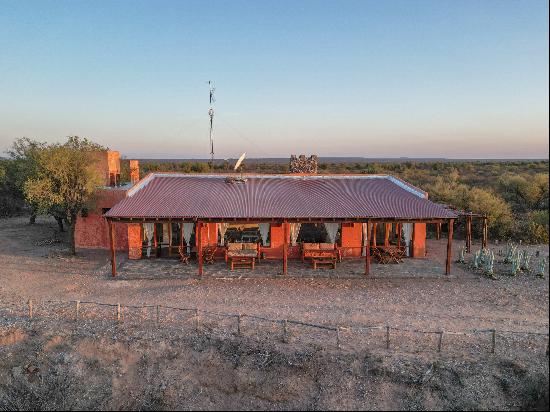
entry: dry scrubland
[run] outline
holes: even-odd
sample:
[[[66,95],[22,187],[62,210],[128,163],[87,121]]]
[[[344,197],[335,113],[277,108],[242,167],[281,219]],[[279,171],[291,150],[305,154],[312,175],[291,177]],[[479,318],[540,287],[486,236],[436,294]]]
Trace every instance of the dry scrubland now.
[[[279,329],[258,329],[246,324],[244,336],[237,336],[233,329],[206,322],[198,333],[190,325],[167,322],[158,328],[141,312],[119,324],[113,320],[85,319],[78,322],[68,316],[44,315],[37,306],[37,316],[30,323],[23,314],[25,299],[91,300],[140,305],[144,303],[192,307],[235,313],[242,312],[281,319],[297,319],[323,324],[360,326],[381,324],[422,329],[468,330],[476,328],[494,328],[501,330],[547,331],[548,327],[548,281],[528,275],[491,280],[457,266],[451,279],[415,273],[426,267],[421,264],[392,266],[404,276],[386,276],[380,266],[374,265],[375,279],[347,278],[281,278],[259,277],[221,279],[211,276],[201,280],[191,276],[152,279],[108,278],[107,252],[84,251],[76,257],[66,256],[64,239],[53,220],[41,219],[31,228],[23,218],[0,220],[0,313],[0,409],[165,409],[251,409],[255,408],[276,409],[544,409],[548,404],[547,338],[498,337],[496,354],[490,354],[487,336],[477,341],[445,342],[442,353],[437,353],[431,340],[410,336],[392,335],[392,350],[386,351],[381,336],[362,341],[344,335],[342,349],[336,349],[331,335],[308,340],[294,330],[289,343],[281,343]],[[437,242],[429,242],[432,260],[439,266],[441,258]],[[547,246],[539,249],[546,256]]]

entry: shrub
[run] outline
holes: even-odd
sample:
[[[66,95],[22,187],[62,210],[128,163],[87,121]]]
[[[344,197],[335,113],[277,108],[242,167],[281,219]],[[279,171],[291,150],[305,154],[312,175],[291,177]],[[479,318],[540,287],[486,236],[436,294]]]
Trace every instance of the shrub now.
[[[549,243],[549,216],[548,211],[538,211],[530,212],[527,218],[529,235],[527,241],[534,243]]]
[[[494,237],[502,239],[508,235],[513,226],[513,218],[512,211],[509,204],[503,199],[490,191],[478,188],[474,188],[469,191],[467,197],[468,209],[475,213],[486,214],[489,220],[489,227],[492,237]]]

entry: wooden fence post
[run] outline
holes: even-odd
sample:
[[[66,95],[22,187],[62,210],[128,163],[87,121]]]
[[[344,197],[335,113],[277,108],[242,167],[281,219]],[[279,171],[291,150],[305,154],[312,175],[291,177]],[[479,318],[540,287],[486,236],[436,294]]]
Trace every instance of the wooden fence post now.
[[[447,251],[446,262],[445,273],[446,275],[450,275],[451,270],[452,250],[453,235],[454,219],[449,219],[448,222],[448,234]]]
[[[491,353],[495,354],[496,338],[496,331],[494,328],[492,331],[492,344]]]
[[[283,275],[287,275],[288,269],[288,235],[289,237],[288,226],[290,224],[285,221],[283,223],[283,239],[284,237],[283,244]]]
[[[76,320],[80,319],[79,318],[80,305],[80,301],[78,299],[76,302]]]
[[[121,308],[120,303],[117,303],[117,321],[120,321],[121,319]]]
[[[33,301],[34,300],[30,299],[28,301],[28,315],[31,320],[33,317]]]
[[[445,332],[441,331],[437,333],[439,334],[438,344],[438,348],[437,351],[440,352],[441,352],[442,344],[443,333]]]
[[[388,326],[386,326],[386,349],[388,349],[389,351],[390,345],[390,327]]]

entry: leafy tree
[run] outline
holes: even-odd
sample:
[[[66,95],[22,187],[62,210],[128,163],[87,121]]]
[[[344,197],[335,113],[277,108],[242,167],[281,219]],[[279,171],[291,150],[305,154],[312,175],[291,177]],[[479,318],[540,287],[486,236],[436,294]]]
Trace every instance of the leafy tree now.
[[[549,216],[548,211],[541,210],[539,211],[530,212],[527,219],[528,225],[528,233],[527,240],[536,243],[549,243]]]
[[[124,157],[120,159],[120,181],[122,184],[130,182],[131,178],[130,177],[130,165],[129,160]]]
[[[425,185],[425,187],[428,192],[431,199],[438,202],[449,204],[461,209],[467,210],[469,207],[468,195],[469,197],[469,188],[467,185],[460,183],[460,175],[456,169],[452,169],[449,173],[437,176],[432,184]]]
[[[474,188],[469,191],[467,197],[468,209],[473,212],[487,215],[488,217],[489,228],[493,235],[499,238],[504,237],[509,231],[513,224],[513,216],[512,211],[508,203],[503,199],[497,195],[489,191],[479,188]]]
[[[532,183],[537,189],[538,194],[534,203],[533,206],[541,210],[549,210],[549,173],[536,173],[532,180]]]
[[[528,179],[520,175],[508,175],[501,178],[499,182],[499,190],[508,201],[512,202],[514,209],[518,211],[524,212],[537,207],[540,203],[543,190],[544,190],[543,183],[544,178],[537,177],[535,182],[535,176]]]
[[[0,185],[2,185],[5,183],[6,179],[6,167],[4,164],[4,162],[1,162],[0,165]]]
[[[44,147],[39,150],[37,159],[38,171],[36,177],[32,177],[25,182],[24,188],[27,199],[38,206],[40,211],[46,212],[56,209],[63,217],[69,228],[71,253],[75,255],[75,226],[78,215],[92,203],[95,188],[101,183],[101,176],[97,164],[98,158],[97,153],[106,149],[88,140],[76,136],[69,138],[65,144],[55,144]]]
[[[24,189],[25,182],[29,179],[36,177],[38,172],[38,157],[41,150],[45,147],[45,143],[40,142],[24,137],[15,140],[10,150],[8,150],[11,160],[7,165],[5,179],[11,196],[16,199],[25,200]],[[35,222],[38,206],[32,202],[28,202],[31,209],[30,220],[31,225]]]

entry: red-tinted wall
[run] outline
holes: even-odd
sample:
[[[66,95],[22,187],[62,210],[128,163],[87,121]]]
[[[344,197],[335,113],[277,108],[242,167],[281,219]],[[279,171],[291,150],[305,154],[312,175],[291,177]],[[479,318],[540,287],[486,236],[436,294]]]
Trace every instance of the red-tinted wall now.
[[[361,256],[362,248],[362,239],[363,235],[361,223],[343,223],[341,229],[341,251],[343,257],[357,257]]]
[[[94,214],[90,214],[86,217],[79,217],[77,221],[75,232],[75,240],[77,248],[90,248],[109,249],[110,247],[108,225],[106,221],[101,215]],[[115,246],[116,250],[128,250],[128,234],[127,225],[124,223],[114,223],[115,237]]]
[[[413,244],[412,257],[421,258],[426,256],[426,223],[415,223],[413,231]]]
[[[139,223],[135,224],[127,224],[128,249],[129,255],[129,259],[140,259],[142,255],[142,240],[143,238],[142,225]]]
[[[96,197],[94,209],[89,211],[85,217],[80,216],[77,220],[75,231],[75,240],[77,248],[93,248],[108,249],[110,246],[108,225],[106,221],[103,217],[103,209],[111,208],[113,206],[126,196],[126,190],[114,188],[110,189],[99,189],[96,193]],[[115,248],[118,250],[128,250],[128,231],[125,223],[114,223],[115,237]]]
[[[264,247],[264,257],[267,259],[283,259],[284,231],[284,225],[286,225],[288,250],[288,258],[297,259],[301,257],[301,250],[299,244],[295,246],[290,245],[290,223],[284,223],[280,224],[270,224],[270,243],[268,247]]]

